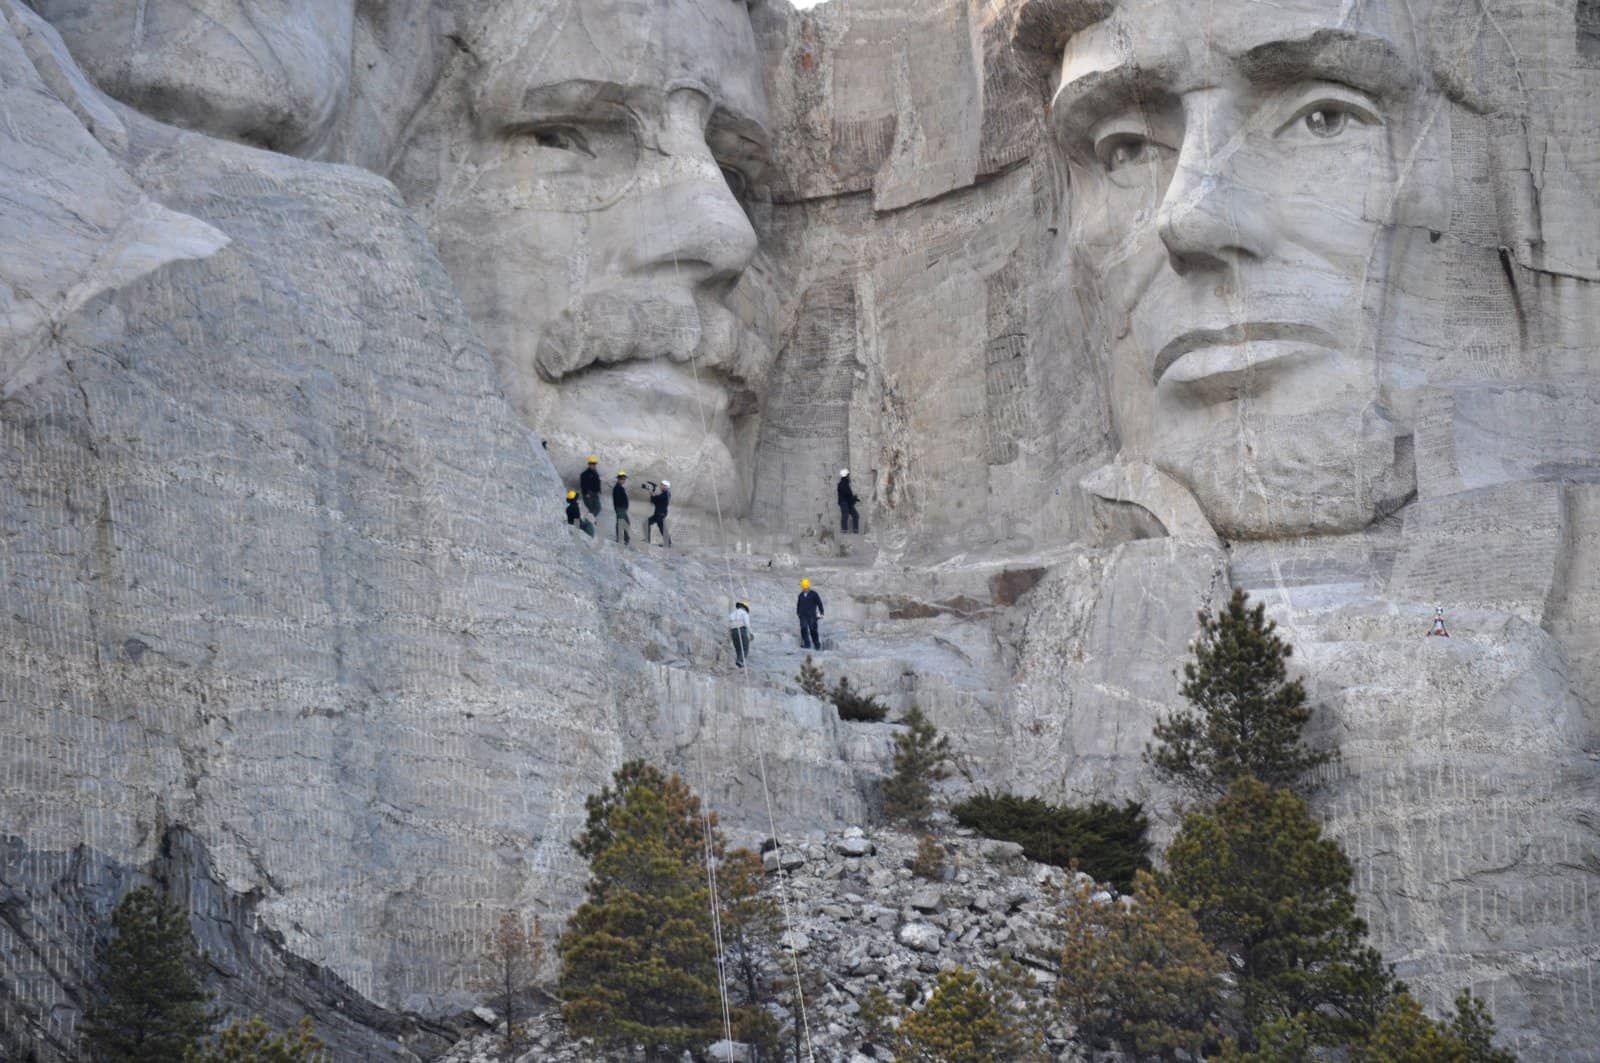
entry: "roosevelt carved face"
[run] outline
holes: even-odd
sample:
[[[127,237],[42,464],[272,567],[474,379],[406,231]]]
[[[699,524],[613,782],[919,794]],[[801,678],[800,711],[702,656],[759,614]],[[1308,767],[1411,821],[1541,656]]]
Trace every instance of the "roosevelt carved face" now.
[[[766,104],[749,13],[739,0],[502,0],[463,16],[462,51],[406,148],[396,179],[422,213],[523,418],[546,442],[559,468],[574,475],[591,453],[607,468],[669,478],[679,499],[708,508],[732,503],[737,491],[733,441],[771,359],[768,347],[729,310],[729,299],[757,248],[745,202],[768,154]]]
[[[355,0],[147,0],[113,3],[96,0],[33,0],[33,6],[58,29],[75,58],[104,91],[153,117],[186,128],[290,154],[314,156],[337,118],[349,89]]]
[[[1190,488],[1217,530],[1239,538],[1356,530],[1401,504],[1414,490],[1410,430],[1391,402],[1392,373],[1383,338],[1390,270],[1431,209],[1440,183],[1421,145],[1432,120],[1404,4],[1337,5],[1321,0],[1123,0],[1110,16],[1074,33],[1065,43],[1051,117],[1071,174],[1069,237],[1078,281],[1110,361],[1115,419],[1125,452],[1147,459]]]

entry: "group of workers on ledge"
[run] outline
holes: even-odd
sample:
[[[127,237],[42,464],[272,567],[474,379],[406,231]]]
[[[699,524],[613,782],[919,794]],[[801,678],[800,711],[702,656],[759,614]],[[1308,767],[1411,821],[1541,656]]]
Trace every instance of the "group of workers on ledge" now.
[[[601,510],[602,481],[598,468],[598,458],[590,456],[580,477],[578,489],[566,491],[566,521],[593,537]],[[819,620],[825,613],[822,600],[809,579],[802,579],[796,605],[802,649],[821,651]],[[653,510],[646,524],[646,544],[650,543],[652,526],[659,528],[664,546],[672,546],[666,523],[671,500],[670,481],[644,482]],[[840,470],[836,491],[841,534],[860,533],[859,498],[852,489],[848,467]],[[737,667],[744,668],[753,638],[750,626],[750,607],[748,601],[738,600],[728,618]],[[628,473],[618,470],[612,489],[612,507],[615,518],[615,540],[631,546],[631,520],[629,516]]]
[[[566,516],[568,525],[576,525],[592,538],[596,533],[596,525],[601,509],[601,479],[598,469],[598,458],[590,456],[580,477],[578,490],[566,492]],[[651,543],[651,526],[659,528],[664,546],[672,546],[666,523],[671,500],[670,481],[663,480],[658,483],[646,480],[643,486],[648,492],[653,511],[646,524],[646,544]],[[859,498],[853,490],[848,467],[840,470],[836,491],[841,533],[860,533]],[[612,502],[615,519],[615,540],[631,546],[631,521],[629,516],[628,473],[619,470],[612,488]]]
[[[566,492],[566,518],[569,525],[576,525],[592,538],[596,533],[596,523],[601,510],[601,479],[598,470],[598,458],[590,456],[579,481],[579,490]],[[648,492],[653,511],[646,524],[646,544],[651,543],[651,527],[659,529],[663,546],[669,547],[673,544],[666,523],[671,500],[670,482],[663,480],[659,482],[645,481],[642,487]],[[629,515],[628,474],[619,470],[612,488],[612,505],[615,518],[615,540],[631,547],[631,520]],[[582,508],[578,502],[581,494]]]
[[[796,612],[799,621],[801,648],[819,651],[822,649],[818,624],[825,611],[821,597],[806,577],[800,581],[800,592],[797,599]],[[736,666],[743,669],[750,654],[750,644],[753,638],[750,626],[750,606],[747,600],[741,599],[736,601],[728,619],[731,640],[734,648]]]

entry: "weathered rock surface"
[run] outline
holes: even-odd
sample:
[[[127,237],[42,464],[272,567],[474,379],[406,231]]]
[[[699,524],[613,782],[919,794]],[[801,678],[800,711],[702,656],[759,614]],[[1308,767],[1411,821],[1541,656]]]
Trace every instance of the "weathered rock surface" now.
[[[1172,708],[1194,613],[1238,585],[1270,603],[1319,704],[1314,740],[1343,753],[1316,806],[1351,853],[1374,938],[1431,1005],[1470,984],[1526,1058],[1585,1060],[1600,1037],[1593,874],[1600,857],[1600,477],[1595,140],[1600,40],[1586,4],[1362,4],[1362,28],[1394,38],[1409,90],[1334,105],[1318,127],[1369,138],[1360,197],[1278,141],[1250,143],[1276,170],[1195,185],[1199,122],[1163,113],[1183,154],[1134,207],[1046,109],[1066,56],[1098,56],[1088,5],[836,0],[813,10],[676,0],[639,40],[556,48],[583,29],[541,1],[288,4],[260,24],[255,0],[159,6],[153,18],[73,0],[0,1],[0,651],[0,1052],[69,1059],[89,958],[108,909],[130,881],[153,876],[189,899],[229,1004],[289,1021],[305,1010],[349,1058],[435,1057],[473,1003],[482,936],[505,907],[563,913],[583,876],[567,845],[588,794],[625,755],[645,755],[685,773],[742,842],[780,837],[779,867],[906,895],[868,917],[847,889],[802,921],[809,957],[871,938],[835,967],[858,979],[983,958],[1021,930],[966,931],[1011,906],[1009,885],[914,898],[886,838],[818,834],[870,820],[894,725],[849,725],[795,687],[794,580],[810,574],[828,600],[821,664],[902,710],[915,702],[956,739],[967,784],[1070,797],[1140,798],[1170,831],[1170,801],[1140,760],[1155,719]],[[559,472],[598,439],[607,464],[699,482],[673,552],[627,552],[561,527]],[[1251,347],[1277,391],[1221,386],[1204,364],[1153,371],[1167,329],[1298,323],[1333,306],[1315,347],[1337,352],[1303,381]],[[1192,188],[1271,191],[1270,244],[1245,265],[1161,229]],[[655,147],[622,166],[595,112],[628,86],[642,93]],[[1155,59],[1190,3],[1105,4]],[[721,620],[733,595],[755,603],[752,668],[735,674]],[[866,537],[836,535],[829,486],[846,465],[862,495]],[[588,88],[575,125],[536,59],[554,47]],[[720,111],[661,85],[714,67]],[[1186,22],[1229,47],[1240,4]],[[577,383],[560,424],[538,369]],[[1183,316],[1218,291],[1245,291],[1204,322]],[[1452,639],[1422,638],[1436,603],[1448,608]],[[1329,6],[1287,2],[1286,34]],[[1155,279],[1143,290],[1118,273],[1125,252]],[[1338,234],[1362,236],[1359,253],[1324,255]],[[604,219],[578,201],[617,186]],[[691,12],[714,18],[717,33],[684,33]],[[710,391],[680,372],[706,356]],[[571,165],[541,184],[517,167]]]

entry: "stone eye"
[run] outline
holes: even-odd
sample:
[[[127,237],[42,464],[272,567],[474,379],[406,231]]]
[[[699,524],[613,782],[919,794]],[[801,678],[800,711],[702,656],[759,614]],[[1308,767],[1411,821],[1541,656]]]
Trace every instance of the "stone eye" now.
[[[571,126],[544,126],[531,129],[528,134],[538,146],[558,150],[576,152],[590,157],[594,154],[589,148],[586,140],[581,132]]]
[[[1099,153],[1103,164],[1107,170],[1112,172],[1144,160],[1147,154],[1147,142],[1139,138],[1128,136],[1113,139],[1100,146]]]
[[[735,198],[743,199],[748,192],[749,182],[745,175],[740,171],[730,166],[723,165],[719,167],[723,176]]]
[[[1320,107],[1304,115],[1305,127],[1315,136],[1322,138],[1332,138],[1338,136],[1345,129],[1350,116],[1348,111],[1329,107]]]

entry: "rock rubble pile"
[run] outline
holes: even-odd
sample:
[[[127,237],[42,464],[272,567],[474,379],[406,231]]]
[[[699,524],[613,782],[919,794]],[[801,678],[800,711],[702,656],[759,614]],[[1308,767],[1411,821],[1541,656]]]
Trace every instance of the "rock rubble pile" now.
[[[926,999],[939,972],[958,966],[984,972],[1011,958],[1044,985],[1050,982],[1060,954],[1053,930],[1054,912],[1073,883],[1071,873],[1025,859],[1018,844],[975,837],[964,829],[942,830],[937,837],[945,858],[942,872],[930,879],[915,873],[919,838],[896,830],[853,828],[762,854],[775,889],[778,873],[786,874],[792,921],[782,944],[792,946],[822,986],[806,999],[816,1060],[859,1063],[890,1057],[871,1043],[861,1013],[863,1000],[876,988],[897,1003]],[[553,1007],[526,1025],[527,1046],[516,1063],[575,1063],[593,1058],[582,1044],[568,1040]],[[485,1033],[460,1044],[442,1063],[500,1063],[500,1037]],[[708,1045],[703,1059],[745,1059],[744,1046]],[[1078,1058],[1064,1025],[1051,1033],[1062,1059]],[[1096,893],[1093,899],[1110,902],[1109,893]],[[787,964],[786,954],[770,958]]]

